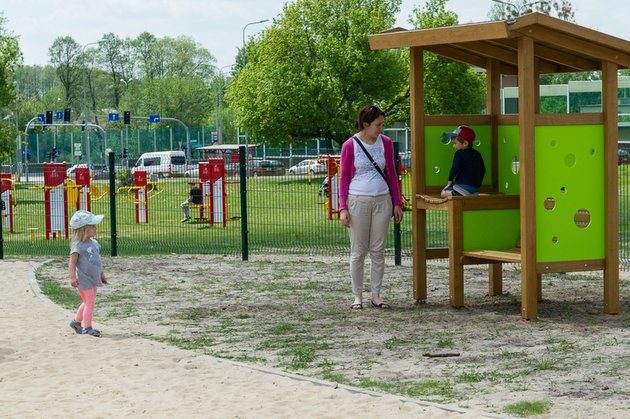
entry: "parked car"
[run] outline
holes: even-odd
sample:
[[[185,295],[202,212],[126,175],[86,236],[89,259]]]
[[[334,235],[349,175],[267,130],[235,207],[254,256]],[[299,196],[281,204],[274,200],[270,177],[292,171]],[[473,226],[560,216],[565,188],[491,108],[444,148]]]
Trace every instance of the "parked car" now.
[[[269,176],[280,175],[285,175],[285,169],[284,165],[281,161],[275,160],[250,160],[248,164],[251,175]]]
[[[327,166],[325,163],[321,163],[314,159],[306,159],[291,167],[287,173],[296,175],[300,174],[317,173],[325,173],[327,170]]]
[[[630,153],[629,151],[625,149],[619,148],[618,151],[618,163],[619,165],[626,164],[630,163]]]

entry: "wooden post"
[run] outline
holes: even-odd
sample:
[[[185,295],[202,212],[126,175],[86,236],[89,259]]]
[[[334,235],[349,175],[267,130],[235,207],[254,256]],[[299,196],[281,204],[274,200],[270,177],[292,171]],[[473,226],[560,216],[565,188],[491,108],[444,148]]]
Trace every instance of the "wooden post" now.
[[[489,265],[489,282],[488,295],[491,296],[502,295],[502,263],[494,263]]]
[[[604,281],[604,312],[610,314],[619,314],[619,267],[618,254],[619,250],[618,233],[618,192],[617,163],[618,157],[617,144],[618,129],[617,125],[618,117],[618,85],[617,64],[606,62],[602,62],[602,108],[604,120],[604,135],[605,141],[604,148],[605,174],[604,178],[605,186],[605,258]]]
[[[424,76],[423,49],[413,46],[410,50],[410,107],[412,186],[412,230],[413,252],[413,296],[416,301],[426,300],[427,296],[426,219],[426,210],[417,208],[416,198],[418,194],[424,193],[426,189],[425,167],[424,130]]]
[[[520,171],[520,214],[522,282],[522,300],[521,314],[524,319],[535,319],[537,314],[537,287],[536,254],[535,179],[535,90],[537,86],[535,79],[534,43],[531,38],[523,36],[518,38],[518,75],[519,97]]]
[[[499,143],[498,132],[498,117],[501,113],[500,94],[501,81],[500,64],[497,60],[488,58],[486,68],[486,113],[491,116],[491,174],[492,192],[499,192],[498,177],[498,147]],[[496,264],[489,264],[489,283],[488,296],[502,295],[502,263]]]
[[[449,261],[450,299],[452,307],[459,308],[464,306],[464,266],[462,262],[463,240],[463,215],[462,202],[459,200],[450,200],[448,214]]]

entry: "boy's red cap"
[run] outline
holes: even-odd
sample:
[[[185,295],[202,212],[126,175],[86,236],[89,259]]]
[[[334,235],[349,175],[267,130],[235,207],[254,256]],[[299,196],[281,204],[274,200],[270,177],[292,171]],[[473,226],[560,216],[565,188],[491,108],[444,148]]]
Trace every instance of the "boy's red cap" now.
[[[459,125],[455,131],[446,133],[445,134],[452,138],[459,137],[463,140],[467,141],[468,143],[472,143],[476,137],[476,135],[473,129],[465,125]]]

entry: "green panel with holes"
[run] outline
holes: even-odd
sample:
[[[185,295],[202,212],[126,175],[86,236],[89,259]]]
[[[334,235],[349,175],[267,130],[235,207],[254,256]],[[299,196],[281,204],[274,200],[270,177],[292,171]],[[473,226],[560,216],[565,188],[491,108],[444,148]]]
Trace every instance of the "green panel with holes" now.
[[[453,148],[451,143],[443,144],[440,138],[444,132],[452,131],[457,127],[451,126],[425,126],[425,148],[426,164],[425,173],[427,186],[446,186],[455,150]],[[490,145],[491,133],[491,126],[469,125],[476,132],[476,138],[474,146],[482,155],[486,168],[486,174],[483,181],[483,185],[491,185],[491,149]]]
[[[498,192],[510,195],[518,195],[520,191],[519,169],[520,167],[519,130],[519,125],[500,125],[498,128]]]
[[[463,250],[506,250],[519,246],[520,238],[520,210],[515,209],[511,210],[485,210],[463,211]]]
[[[545,262],[596,259],[604,258],[605,250],[604,221],[604,125],[580,125],[578,126],[539,126],[535,128],[536,218],[536,240],[537,262]]]

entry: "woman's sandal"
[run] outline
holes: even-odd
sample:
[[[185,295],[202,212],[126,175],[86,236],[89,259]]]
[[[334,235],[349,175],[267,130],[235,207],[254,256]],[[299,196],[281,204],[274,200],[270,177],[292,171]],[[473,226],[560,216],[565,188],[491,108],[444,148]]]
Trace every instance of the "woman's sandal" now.
[[[101,337],[101,332],[91,327],[85,327],[81,330],[81,334],[88,334],[95,337]]]
[[[78,322],[74,320],[72,320],[69,325],[77,334],[81,334],[82,333],[82,329],[81,322]]]
[[[353,310],[358,310],[363,309],[363,304],[361,303],[354,303],[349,307]]]
[[[374,303],[373,299],[371,302],[371,303],[373,307],[383,309],[390,309],[391,307],[390,305],[384,302],[382,302],[378,304]]]

